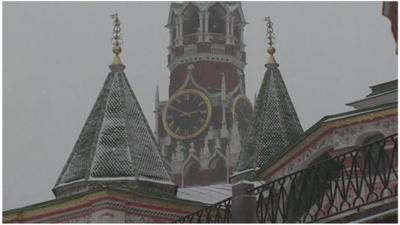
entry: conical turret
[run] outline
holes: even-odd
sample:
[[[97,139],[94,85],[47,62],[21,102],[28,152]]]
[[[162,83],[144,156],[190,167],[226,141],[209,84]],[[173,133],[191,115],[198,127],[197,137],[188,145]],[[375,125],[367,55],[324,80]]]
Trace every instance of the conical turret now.
[[[270,161],[274,159],[283,149],[298,138],[302,134],[303,130],[283,80],[276,61],[273,55],[276,49],[272,46],[274,37],[271,20],[267,17],[268,50],[269,58],[267,64],[265,65],[267,69],[265,73],[263,81],[256,100],[255,111],[255,117],[246,143],[241,153],[237,169],[237,173],[243,171],[269,166]]]
[[[125,67],[122,63],[119,56],[121,51],[119,29],[120,24],[117,16],[113,15],[114,22],[113,49],[115,57],[110,67],[111,71],[108,75],[94,106],[85,124],[70,156],[59,177],[53,191],[57,198],[64,197],[77,193],[105,186],[120,189],[129,190],[137,188],[144,188],[166,193],[174,194],[176,189],[164,167],[155,139],[134,93],[131,88],[124,72]]]

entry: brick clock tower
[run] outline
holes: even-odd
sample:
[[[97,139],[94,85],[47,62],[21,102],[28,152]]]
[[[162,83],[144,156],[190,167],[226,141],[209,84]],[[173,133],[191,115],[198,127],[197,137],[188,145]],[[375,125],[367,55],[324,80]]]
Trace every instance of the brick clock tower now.
[[[246,57],[243,40],[243,29],[246,23],[242,11],[240,2],[183,2],[181,3],[171,3],[167,27],[170,33],[170,41],[168,59],[168,67],[170,71],[169,99],[165,101],[159,101],[158,87],[155,102],[155,117],[156,121],[155,135],[160,145],[164,161],[174,182],[181,187],[197,186],[222,183],[227,183],[236,166],[241,148],[248,130],[250,118],[253,111],[252,105],[245,93],[245,77],[243,71],[246,64]]]

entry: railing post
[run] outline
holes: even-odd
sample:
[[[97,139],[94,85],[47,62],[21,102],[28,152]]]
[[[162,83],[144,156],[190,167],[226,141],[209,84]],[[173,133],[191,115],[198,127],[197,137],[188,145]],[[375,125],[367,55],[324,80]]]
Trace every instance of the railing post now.
[[[256,198],[254,195],[248,194],[248,189],[254,188],[254,184],[249,182],[244,181],[237,183],[233,186],[232,191],[232,223],[257,223],[256,210]]]

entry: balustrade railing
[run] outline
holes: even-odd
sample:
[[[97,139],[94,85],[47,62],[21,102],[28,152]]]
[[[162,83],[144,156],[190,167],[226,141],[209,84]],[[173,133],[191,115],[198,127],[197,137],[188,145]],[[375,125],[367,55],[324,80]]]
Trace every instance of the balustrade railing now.
[[[307,168],[285,176],[273,181],[248,191],[257,196],[257,208],[256,212],[259,223],[316,222],[329,217],[334,218],[340,214],[340,216],[347,212],[356,211],[361,208],[366,209],[397,200],[397,133],[381,140],[371,143],[324,161],[318,163]]]
[[[215,43],[224,44],[225,42],[225,34],[215,33],[209,33],[210,37],[210,40]]]
[[[195,212],[189,215],[182,217],[175,221],[175,223],[230,223],[231,221],[232,216],[231,207],[232,198],[228,198],[205,208]]]
[[[211,47],[211,54],[215,54],[224,55],[225,53],[225,45],[219,44],[212,44]]]
[[[192,45],[188,45],[184,47],[184,55],[188,55],[195,54],[197,51],[197,46],[194,44],[190,44]]]
[[[192,33],[194,34],[188,34],[184,35],[183,40],[183,44],[185,45],[192,44],[196,44],[198,40],[198,35],[200,34],[196,33]]]
[[[374,142],[317,163],[299,171],[290,174],[249,190],[248,194],[256,196],[256,216],[259,223],[291,223],[298,222],[303,223],[320,222],[327,218],[332,219],[356,212],[361,209],[367,209],[397,201],[397,168],[398,164],[397,147],[397,133],[378,141]],[[232,197],[181,218],[174,222],[181,223],[227,223],[232,222],[232,213],[242,213],[231,211]]]

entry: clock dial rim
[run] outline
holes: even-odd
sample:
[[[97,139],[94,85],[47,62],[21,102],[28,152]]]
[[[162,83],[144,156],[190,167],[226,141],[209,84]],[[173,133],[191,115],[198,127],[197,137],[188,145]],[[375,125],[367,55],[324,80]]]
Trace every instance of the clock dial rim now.
[[[238,95],[234,98],[234,100],[232,106],[232,119],[234,120],[238,118],[236,118],[237,116],[236,107],[239,101],[239,100],[243,99],[249,103],[251,107],[252,113],[254,113],[254,107],[249,98],[246,96],[242,94]]]
[[[167,133],[167,134],[176,139],[183,140],[185,140],[193,138],[199,135],[207,128],[209,123],[211,120],[212,109],[210,100],[209,99],[206,94],[198,90],[194,89],[185,89],[179,91],[172,95],[163,110],[162,116],[162,120],[164,128]],[[184,136],[186,135],[180,135],[171,130],[168,125],[167,118],[168,110],[169,112],[172,103],[178,98],[184,94],[188,94],[187,93],[199,96],[206,105],[207,115],[206,119],[201,127],[195,132],[191,134]]]

